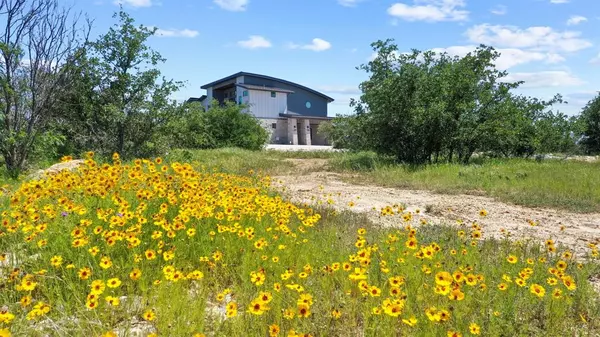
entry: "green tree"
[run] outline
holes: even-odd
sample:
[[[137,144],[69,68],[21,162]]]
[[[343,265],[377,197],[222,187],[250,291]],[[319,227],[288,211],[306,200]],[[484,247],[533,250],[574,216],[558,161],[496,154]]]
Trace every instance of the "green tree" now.
[[[475,152],[491,152],[498,156],[529,155],[536,150],[536,133],[535,122],[550,106],[562,100],[559,95],[549,101],[514,95],[511,91],[523,82],[506,82],[507,72],[496,69],[495,61],[501,55],[490,47],[482,45],[463,57],[451,57],[446,53],[422,52],[414,49],[411,53],[400,53],[392,40],[376,41],[372,46],[377,56],[370,62],[357,68],[369,74],[369,79],[360,84],[362,94],[359,101],[354,101],[350,104],[355,108],[355,116],[334,120],[332,125],[338,125],[336,139],[357,139],[357,135],[363,135],[360,139],[362,146],[382,154],[396,157],[399,161],[415,164],[445,161],[456,161],[467,163]]]
[[[587,104],[583,109],[580,117],[582,125],[583,133],[581,143],[587,153],[592,154],[600,153],[600,93],[599,95],[587,103]]]
[[[0,0],[0,21],[4,27],[0,32],[0,151],[8,172],[15,176],[26,167],[32,154],[36,153],[36,146],[59,142],[60,138],[55,135],[49,127],[50,123],[55,117],[53,113],[60,103],[58,94],[74,80],[65,69],[76,60],[75,50],[86,42],[90,29],[90,23],[81,26],[80,16],[74,14],[68,9],[60,7],[58,0]]]
[[[119,19],[106,33],[80,51],[83,56],[78,63],[70,68],[71,73],[78,75],[79,81],[71,86],[69,94],[64,96],[63,114],[66,118],[57,122],[59,128],[73,140],[67,149],[76,151],[93,150],[106,155],[116,151],[125,157],[137,156],[142,157],[151,155],[159,150],[160,131],[176,113],[176,103],[168,98],[183,84],[162,77],[158,65],[166,60],[147,45],[147,41],[157,31],[141,25],[136,27],[133,19],[122,9],[112,17]]]

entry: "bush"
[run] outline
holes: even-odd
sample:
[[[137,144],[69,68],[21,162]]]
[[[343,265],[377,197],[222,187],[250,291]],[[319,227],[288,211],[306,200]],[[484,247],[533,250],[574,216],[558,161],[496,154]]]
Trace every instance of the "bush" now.
[[[204,149],[234,147],[252,150],[261,150],[268,140],[268,134],[255,117],[244,112],[245,106],[229,102],[220,106],[215,100],[211,106],[206,112],[199,103],[184,104],[178,118],[173,120],[167,128],[165,136],[170,139],[171,147],[190,149]]]

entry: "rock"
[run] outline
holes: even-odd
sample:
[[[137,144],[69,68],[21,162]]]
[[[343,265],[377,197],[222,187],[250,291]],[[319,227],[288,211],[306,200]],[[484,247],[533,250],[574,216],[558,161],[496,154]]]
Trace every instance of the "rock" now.
[[[55,174],[61,171],[66,170],[73,171],[84,163],[84,160],[73,160],[65,162],[58,163],[53,165],[46,169],[38,171],[32,174],[27,178],[30,180],[37,180],[45,178],[45,176]]]

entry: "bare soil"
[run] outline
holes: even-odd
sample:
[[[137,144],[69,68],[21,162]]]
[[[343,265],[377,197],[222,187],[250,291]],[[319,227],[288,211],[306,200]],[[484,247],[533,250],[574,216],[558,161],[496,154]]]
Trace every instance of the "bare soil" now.
[[[516,240],[530,239],[542,243],[548,239],[553,239],[557,245],[563,244],[579,256],[589,252],[588,243],[600,243],[600,213],[579,214],[561,210],[541,208],[530,208],[501,202],[487,196],[462,194],[454,195],[437,194],[429,191],[396,189],[372,185],[355,185],[344,181],[344,175],[326,171],[326,159],[292,159],[296,169],[291,175],[273,176],[273,183],[295,202],[312,204],[321,201],[324,205],[329,198],[335,202],[331,205],[336,209],[364,213],[372,220],[385,226],[401,225],[403,221],[399,216],[381,217],[380,209],[392,205],[404,205],[407,210],[412,212],[417,221],[424,219],[429,223],[456,224],[460,221],[467,224],[477,221],[483,228],[484,236],[503,237],[507,235]],[[489,214],[485,217],[481,217],[478,212],[484,208]]]

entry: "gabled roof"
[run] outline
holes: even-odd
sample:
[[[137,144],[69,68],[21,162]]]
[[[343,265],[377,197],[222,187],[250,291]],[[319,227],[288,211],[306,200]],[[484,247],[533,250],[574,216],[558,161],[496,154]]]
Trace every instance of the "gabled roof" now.
[[[255,85],[251,85],[240,83],[237,84],[237,86],[247,89],[252,90],[268,91],[272,91],[286,93],[294,93],[294,91],[275,87],[271,87]]]
[[[239,72],[223,78],[209,83],[202,86],[201,85],[201,89],[208,89],[216,84],[230,80],[240,76],[250,76],[270,80],[277,81],[300,88],[324,98],[330,103],[334,101],[334,99],[324,94],[317,91],[301,85],[296,83],[281,79],[264,75],[252,73],[244,72]]]

